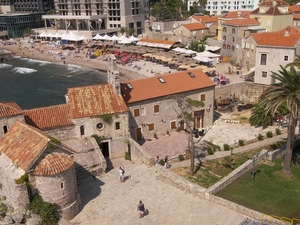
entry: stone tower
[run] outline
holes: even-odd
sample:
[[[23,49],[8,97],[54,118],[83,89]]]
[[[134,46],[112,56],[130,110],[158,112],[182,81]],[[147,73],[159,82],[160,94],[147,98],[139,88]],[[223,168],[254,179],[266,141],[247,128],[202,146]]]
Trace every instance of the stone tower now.
[[[117,70],[117,66],[116,57],[112,54],[108,56],[108,66],[107,73],[108,79],[108,84],[111,84],[113,86],[114,90],[117,95],[121,94],[120,80],[119,71]]]

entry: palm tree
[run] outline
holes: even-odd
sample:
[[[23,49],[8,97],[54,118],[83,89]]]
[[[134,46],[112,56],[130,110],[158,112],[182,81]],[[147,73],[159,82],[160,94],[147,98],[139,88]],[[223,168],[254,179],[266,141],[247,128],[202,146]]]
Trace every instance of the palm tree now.
[[[122,35],[127,32],[127,31],[126,27],[121,27],[119,30],[119,31]]]
[[[293,150],[293,146],[296,126],[298,115],[298,111],[300,104],[300,73],[295,70],[294,66],[290,66],[290,71],[286,70],[283,66],[279,66],[282,68],[277,73],[273,72],[272,77],[279,81],[279,83],[273,84],[270,89],[265,92],[263,97],[259,104],[265,107],[265,115],[267,115],[270,111],[273,115],[279,110],[277,109],[285,104],[290,114],[288,128],[287,140],[283,167],[282,172],[287,175],[291,175],[291,162]]]

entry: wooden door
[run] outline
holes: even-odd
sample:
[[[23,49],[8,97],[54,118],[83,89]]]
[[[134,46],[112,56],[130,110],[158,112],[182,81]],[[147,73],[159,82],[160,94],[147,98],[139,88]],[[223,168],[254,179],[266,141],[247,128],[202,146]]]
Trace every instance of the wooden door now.
[[[141,128],[137,128],[136,131],[136,137],[137,141],[142,139],[142,137]]]

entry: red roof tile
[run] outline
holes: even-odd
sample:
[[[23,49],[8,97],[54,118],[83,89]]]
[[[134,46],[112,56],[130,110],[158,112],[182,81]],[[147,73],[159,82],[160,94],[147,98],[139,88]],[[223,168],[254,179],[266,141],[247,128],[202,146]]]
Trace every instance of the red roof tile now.
[[[199,69],[195,69],[193,70],[185,71],[169,74],[131,81],[122,83],[122,94],[124,99],[126,103],[131,103],[165,96],[175,94],[181,93],[189,91],[211,87],[215,86],[214,82],[208,77]],[[191,72],[196,77],[191,78],[187,72]],[[158,78],[162,78],[166,83],[161,83]],[[131,84],[132,88],[131,90],[127,84]]]
[[[293,6],[289,6],[289,8],[290,12],[295,13],[299,13],[300,11],[300,6],[299,5],[295,5]]]
[[[294,21],[295,20],[299,20],[300,18],[300,14],[297,14],[293,16]]]
[[[72,157],[62,153],[54,153],[47,155],[38,165],[35,169],[34,168],[33,174],[37,176],[49,176],[53,175],[58,174],[67,170],[74,165],[74,161]]]
[[[260,25],[260,23],[254,18],[250,18],[252,19],[234,19],[226,21],[222,24],[226,25],[241,26],[253,26]]]
[[[0,118],[3,117],[7,117],[12,116],[19,115],[23,113],[22,109],[14,102],[0,102]]]
[[[222,18],[232,19],[237,18],[250,18],[250,15],[251,11],[233,11],[229,12],[223,16],[219,17]]]
[[[69,104],[62,104],[60,105],[56,105],[48,107],[39,108],[27,110],[24,110],[25,119],[26,123],[30,125],[38,128],[43,130],[44,129],[54,128],[59,127],[71,125],[73,124],[71,116],[71,109]]]
[[[286,33],[286,29],[288,28],[285,28],[277,32],[256,33],[253,33],[252,36],[257,43],[259,45],[276,46],[293,47],[297,44],[298,40],[300,37],[300,32],[294,28],[290,27],[289,26],[290,32],[289,30],[289,35],[285,35]]]
[[[192,18],[200,22],[205,23],[213,23],[218,21],[218,17],[216,16],[212,16],[205,15],[201,16],[193,16]]]
[[[25,171],[29,170],[33,164],[37,159],[46,147],[50,139],[43,133],[39,130],[35,128],[23,123],[17,120],[14,125],[10,129],[0,140],[0,149],[1,153],[7,156],[15,165],[19,167]]]
[[[101,85],[97,85],[80,87],[70,88],[68,90],[68,96],[72,114],[72,118],[80,118],[84,117],[97,116],[105,114],[109,114],[127,112],[128,109],[121,95],[116,95],[113,88],[110,84],[103,84]]]
[[[206,26],[200,23],[191,23],[187,24],[183,24],[182,26],[183,26],[189,30],[192,31],[197,30],[208,29]]]

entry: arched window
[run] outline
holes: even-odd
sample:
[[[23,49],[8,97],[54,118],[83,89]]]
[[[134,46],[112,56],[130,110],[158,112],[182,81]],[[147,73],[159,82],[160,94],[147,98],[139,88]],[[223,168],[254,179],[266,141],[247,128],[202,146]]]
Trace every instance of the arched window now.
[[[235,34],[235,28],[232,28],[232,33]]]
[[[223,32],[227,32],[227,28],[225,26],[223,29]]]
[[[230,49],[230,45],[227,45],[227,49]]]
[[[7,134],[8,129],[7,126],[3,126],[4,135],[6,132]]]
[[[226,41],[226,36],[223,36],[223,41]]]
[[[235,51],[235,47],[233,45],[231,48],[232,51]]]
[[[84,126],[80,126],[80,132],[81,136],[85,135],[85,130]]]
[[[223,44],[223,49],[226,49],[226,44]]]

